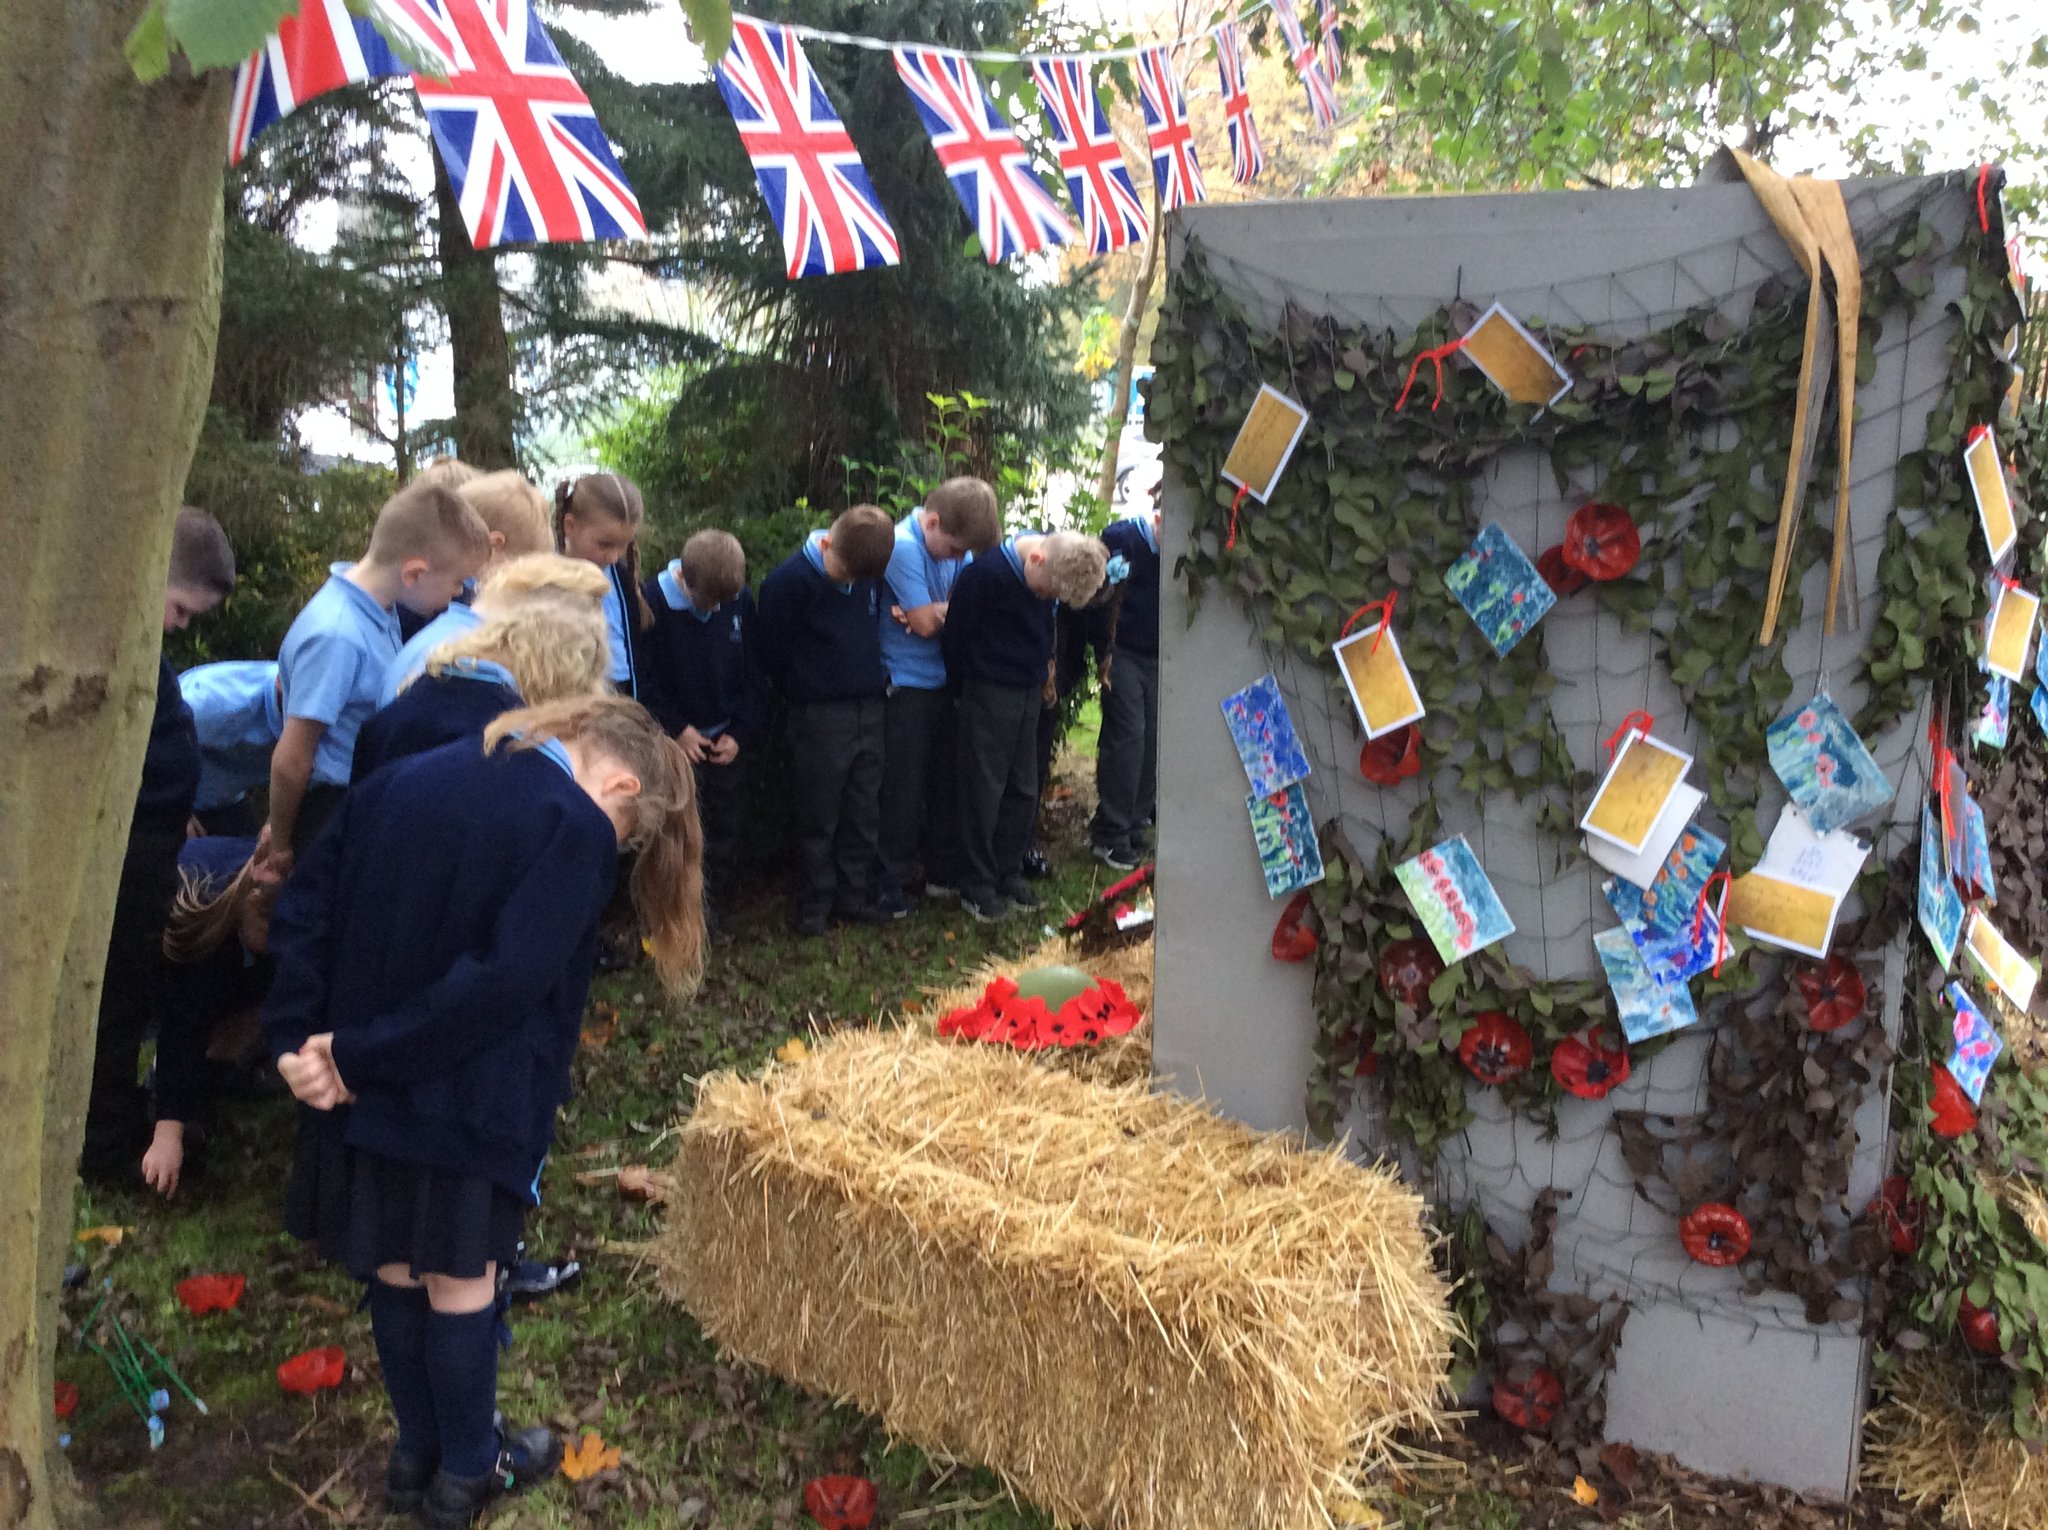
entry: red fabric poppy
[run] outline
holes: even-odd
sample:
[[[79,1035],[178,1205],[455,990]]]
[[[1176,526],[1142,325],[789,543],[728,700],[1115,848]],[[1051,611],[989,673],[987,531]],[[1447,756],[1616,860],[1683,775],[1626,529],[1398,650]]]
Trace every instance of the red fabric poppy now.
[[[1967,1347],[1980,1354],[1998,1357],[2005,1352],[1996,1314],[1993,1310],[1977,1307],[1966,1295],[1961,1301],[1958,1313],[1958,1325]]]
[[[1557,597],[1567,597],[1583,589],[1589,583],[1587,576],[1566,562],[1562,544],[1543,550],[1535,563],[1539,574]]]
[[[1419,732],[1415,725],[1409,724],[1365,742],[1360,751],[1359,770],[1365,779],[1379,786],[1390,787],[1420,773]]]
[[[1581,506],[1569,517],[1560,555],[1566,564],[1591,580],[1603,582],[1622,578],[1635,567],[1640,555],[1640,534],[1626,509],[1613,503],[1593,502]]]
[[[1601,1100],[1629,1078],[1630,1066],[1626,1042],[1617,1038],[1610,1047],[1594,1035],[1566,1037],[1554,1050],[1551,1059],[1552,1076],[1561,1087],[1577,1098]]]
[[[1945,1138],[1954,1138],[1975,1130],[1978,1122],[1977,1110],[1967,1095],[1945,1066],[1937,1065],[1933,1068],[1934,1082],[1931,1128],[1936,1135]]]
[[[1376,968],[1379,987],[1398,1003],[1421,1013],[1430,1008],[1429,987],[1444,972],[1444,965],[1431,943],[1419,937],[1392,942],[1381,954]]]
[[[1274,959],[1286,963],[1299,963],[1311,958],[1318,948],[1319,939],[1315,931],[1305,926],[1304,921],[1312,905],[1311,895],[1304,890],[1295,894],[1284,907],[1271,937],[1270,952]]]
[[[54,1383],[54,1394],[53,1401],[55,1416],[59,1418],[69,1418],[76,1412],[80,1399],[78,1388],[70,1382],[60,1380]]]
[[[210,1274],[190,1277],[177,1283],[174,1289],[178,1299],[193,1316],[203,1316],[213,1312],[231,1310],[236,1306],[244,1293],[246,1278],[239,1274]]]
[[[281,1388],[288,1393],[308,1395],[338,1387],[346,1372],[346,1351],[340,1346],[328,1346],[301,1353],[280,1364],[277,1374]]]
[[[1498,1086],[1522,1074],[1533,1060],[1533,1043],[1525,1028],[1511,1016],[1498,1010],[1479,1014],[1460,1042],[1458,1052],[1460,1060],[1478,1081],[1488,1086]]]
[[[1712,1267],[1725,1267],[1739,1263],[1748,1253],[1753,1239],[1748,1218],[1733,1206],[1722,1203],[1704,1203],[1683,1217],[1680,1226],[1681,1241],[1689,1256],[1698,1263]]]
[[[813,1479],[804,1485],[803,1502],[806,1513],[825,1530],[868,1530],[877,1512],[878,1496],[876,1485],[868,1479],[853,1476],[836,1475]]]
[[[1879,1195],[1873,1198],[1866,1209],[1886,1231],[1892,1250],[1898,1255],[1911,1255],[1917,1251],[1925,1222],[1926,1207],[1920,1199],[1911,1195],[1908,1180],[1902,1176],[1890,1176],[1883,1181]]]
[[[1808,1027],[1817,1032],[1830,1032],[1843,1027],[1863,1013],[1867,995],[1866,985],[1860,970],[1850,958],[1839,954],[1829,957],[1824,964],[1807,965],[1798,973],[1797,984],[1808,1008]]]
[[[1492,1400],[1496,1413],[1509,1424],[1526,1432],[1540,1432],[1549,1428],[1564,1400],[1564,1389],[1559,1379],[1550,1369],[1538,1367],[1531,1369],[1520,1368],[1497,1375],[1492,1388]]]

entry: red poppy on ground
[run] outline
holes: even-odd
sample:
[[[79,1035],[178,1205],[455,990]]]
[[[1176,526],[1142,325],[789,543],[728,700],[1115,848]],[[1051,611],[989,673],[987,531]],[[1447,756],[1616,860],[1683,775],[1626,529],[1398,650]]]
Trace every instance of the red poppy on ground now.
[[[1379,985],[1396,1003],[1421,1012],[1430,1008],[1429,987],[1444,972],[1444,965],[1431,943],[1419,937],[1392,942],[1380,956],[1376,968]]]
[[[1830,956],[1824,964],[1807,965],[1798,973],[1797,984],[1808,1008],[1808,1027],[1814,1031],[1829,1032],[1840,1028],[1863,1014],[1867,995],[1864,978],[1854,962],[1845,955]]]
[[[1594,502],[1580,506],[1569,518],[1560,555],[1565,563],[1591,580],[1605,582],[1623,577],[1635,567],[1640,554],[1640,535],[1631,517],[1623,507],[1612,503]]]
[[[339,1346],[328,1346],[301,1353],[280,1364],[276,1372],[281,1388],[288,1393],[307,1395],[338,1387],[347,1369],[345,1350]]]
[[[1313,956],[1318,948],[1319,940],[1314,930],[1305,926],[1304,921],[1312,904],[1311,894],[1304,890],[1295,894],[1284,907],[1271,937],[1270,950],[1273,959],[1287,963],[1299,963]]]
[[[1569,596],[1584,588],[1589,581],[1587,576],[1566,562],[1562,544],[1543,550],[1536,561],[1537,571],[1554,593],[1560,598]]]
[[[1924,1226],[1926,1209],[1923,1202],[1911,1195],[1908,1180],[1902,1176],[1890,1176],[1883,1181],[1879,1195],[1873,1198],[1866,1209],[1886,1231],[1892,1250],[1899,1255],[1910,1255],[1917,1251]]]
[[[70,1382],[60,1380],[55,1383],[53,1400],[55,1416],[59,1418],[69,1418],[76,1412],[80,1399],[78,1388]]]
[[[1630,1070],[1626,1041],[1617,1039],[1610,1045],[1593,1033],[1585,1037],[1569,1036],[1554,1049],[1551,1060],[1551,1073],[1558,1084],[1574,1096],[1585,1099],[1601,1099],[1628,1079]]]
[[[1936,1065],[1933,1070],[1934,1080],[1931,1128],[1936,1135],[1945,1138],[1954,1138],[1975,1130],[1978,1120],[1976,1109],[1960,1085],[1944,1066]]]
[[[1367,742],[1361,747],[1359,767],[1362,776],[1374,784],[1385,787],[1393,786],[1420,773],[1419,730],[1412,724],[1408,724]]]
[[[825,1530],[866,1530],[873,1522],[878,1506],[877,1486],[869,1479],[842,1475],[821,1477],[807,1482],[803,1490],[803,1502],[806,1513]]]
[[[1533,1043],[1525,1028],[1511,1016],[1498,1010],[1480,1013],[1459,1043],[1458,1054],[1460,1060],[1478,1081],[1488,1086],[1498,1086],[1522,1074],[1533,1060]]]
[[[1492,1388],[1492,1400],[1496,1413],[1510,1425],[1527,1432],[1541,1432],[1551,1425],[1564,1400],[1563,1385],[1549,1368],[1515,1368],[1497,1375]]]
[[[246,1278],[239,1274],[210,1274],[190,1277],[177,1283],[174,1289],[178,1299],[193,1316],[202,1316],[213,1312],[231,1310],[237,1305],[245,1289]]]
[[[1722,1203],[1704,1203],[1683,1217],[1680,1226],[1681,1241],[1689,1256],[1698,1263],[1712,1267],[1726,1267],[1738,1263],[1748,1254],[1752,1240],[1751,1228],[1747,1218],[1733,1206]]]
[[[1977,1353],[1992,1356],[2001,1356],[2005,1351],[1995,1311],[1975,1306],[1966,1295],[1961,1301],[1958,1313],[1958,1324],[1966,1345]]]

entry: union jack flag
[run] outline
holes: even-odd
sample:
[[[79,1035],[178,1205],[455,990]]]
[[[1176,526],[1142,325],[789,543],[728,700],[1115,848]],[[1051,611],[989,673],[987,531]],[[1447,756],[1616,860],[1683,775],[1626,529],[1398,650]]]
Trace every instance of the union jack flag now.
[[[1336,122],[1338,113],[1330,75],[1326,71],[1316,49],[1305,39],[1295,7],[1295,0],[1273,0],[1274,14],[1283,32],[1291,60],[1306,90],[1310,109],[1319,126],[1328,128]]]
[[[1252,182],[1265,168],[1265,159],[1252,114],[1239,26],[1234,21],[1218,26],[1215,36],[1215,46],[1226,125],[1233,158],[1233,180],[1239,184]]]
[[[1334,82],[1342,77],[1342,55],[1335,0],[1318,0],[1320,46],[1323,65],[1330,80]]]
[[[1138,55],[1138,79],[1161,208],[1167,210],[1205,200],[1205,190],[1193,148],[1192,133],[1182,93],[1166,47],[1154,47]]]
[[[789,28],[735,15],[731,45],[716,69],[716,79],[755,169],[760,190],[781,235],[790,279],[900,264],[900,245],[844,124],[811,67],[795,34]]]
[[[586,95],[565,66],[529,0],[400,0],[441,24],[436,43],[455,63],[444,81],[416,76],[416,84],[473,243],[478,249],[511,242],[570,242],[646,235],[645,221]]]
[[[897,68],[925,124],[937,156],[978,235],[989,263],[1071,241],[1076,231],[1030,166],[1028,154],[997,107],[981,91],[972,63],[960,52],[901,44],[892,50]]]
[[[1070,56],[1032,59],[1032,69],[1054,137],[1058,157],[1073,203],[1082,215],[1083,232],[1090,253],[1101,254],[1145,241],[1150,224],[1084,60]]]
[[[241,162],[256,136],[313,97],[349,84],[410,72],[367,17],[350,14],[344,0],[302,0],[298,13],[284,19],[266,44],[237,68],[233,87],[228,156],[230,165]]]

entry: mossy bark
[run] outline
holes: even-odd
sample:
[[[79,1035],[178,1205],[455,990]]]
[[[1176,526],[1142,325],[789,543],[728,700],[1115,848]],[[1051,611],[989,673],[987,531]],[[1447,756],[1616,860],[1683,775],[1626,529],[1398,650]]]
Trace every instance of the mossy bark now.
[[[448,320],[453,380],[456,455],[465,462],[488,471],[518,467],[515,429],[521,406],[514,385],[495,251],[473,248],[449,177],[437,154],[435,162],[437,223],[443,306]]]

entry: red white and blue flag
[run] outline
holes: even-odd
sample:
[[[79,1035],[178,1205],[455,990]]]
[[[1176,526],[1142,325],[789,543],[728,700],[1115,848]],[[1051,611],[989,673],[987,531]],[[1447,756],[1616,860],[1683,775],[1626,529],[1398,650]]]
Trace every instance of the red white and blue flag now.
[[[983,93],[970,59],[955,51],[901,44],[892,50],[897,68],[923,120],[937,156],[978,235],[987,260],[992,263],[1071,241],[1076,230],[1030,167],[1029,155],[999,110]]]
[[[238,66],[233,86],[228,157],[230,165],[242,161],[256,136],[312,98],[345,85],[411,72],[367,17],[350,13],[344,0],[302,0],[297,14],[283,19],[277,31],[260,50]]]
[[[1142,52],[1136,60],[1138,79],[1161,210],[1170,210],[1205,200],[1206,193],[1194,152],[1192,130],[1181,89],[1166,47],[1153,47]]]
[[[1322,61],[1328,78],[1333,82],[1342,77],[1342,54],[1335,0],[1318,0],[1319,34]]]
[[[1297,0],[1273,0],[1274,14],[1284,34],[1290,58],[1305,88],[1311,112],[1320,126],[1327,128],[1336,122],[1338,114],[1331,77],[1325,69],[1316,49],[1306,39],[1294,8]]]
[[[1265,159],[1252,114],[1240,31],[1236,21],[1220,24],[1215,33],[1215,47],[1227,133],[1232,151],[1233,179],[1238,184],[1250,183],[1264,170]]]
[[[1072,201],[1081,214],[1084,239],[1090,252],[1097,255],[1144,242],[1150,224],[1107,116],[1093,85],[1086,61],[1076,57],[1040,57],[1030,63],[1053,135],[1059,161]]]
[[[786,27],[735,15],[731,45],[716,69],[716,79],[754,167],[760,189],[781,236],[790,279],[900,264],[900,245],[844,124],[808,62],[795,33]]]

